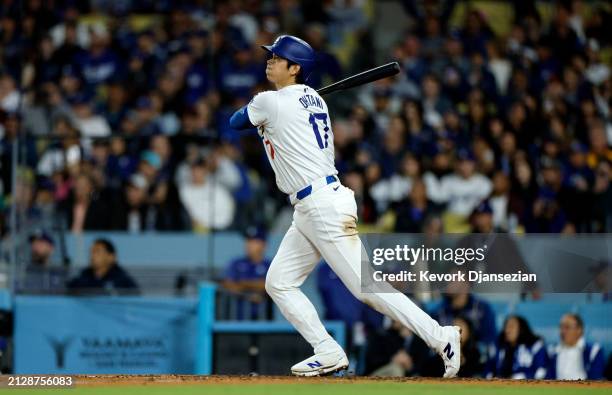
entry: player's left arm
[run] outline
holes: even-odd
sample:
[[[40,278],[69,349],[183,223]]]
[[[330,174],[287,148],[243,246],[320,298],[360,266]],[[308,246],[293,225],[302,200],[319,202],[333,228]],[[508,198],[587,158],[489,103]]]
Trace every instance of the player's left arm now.
[[[245,105],[234,113],[231,117],[229,122],[231,127],[238,130],[243,130],[250,129],[256,127],[251,122],[249,118],[248,112],[247,105]]]

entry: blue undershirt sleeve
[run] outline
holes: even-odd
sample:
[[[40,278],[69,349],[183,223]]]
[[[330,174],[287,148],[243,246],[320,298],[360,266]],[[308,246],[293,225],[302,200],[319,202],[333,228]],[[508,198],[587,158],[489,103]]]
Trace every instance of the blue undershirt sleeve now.
[[[243,130],[250,129],[255,127],[250,121],[247,111],[247,106],[243,106],[243,107],[236,111],[231,117],[229,123],[232,129]]]

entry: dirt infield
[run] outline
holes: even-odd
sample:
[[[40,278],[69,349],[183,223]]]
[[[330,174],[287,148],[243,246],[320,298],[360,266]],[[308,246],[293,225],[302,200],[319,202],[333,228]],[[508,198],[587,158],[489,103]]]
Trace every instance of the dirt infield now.
[[[362,377],[323,377],[303,378],[288,376],[225,376],[169,375],[80,375],[75,377],[77,386],[94,387],[123,386],[206,385],[263,385],[304,383],[305,384],[323,384],[328,383],[341,384],[381,383],[385,382],[392,383],[429,383],[436,384],[445,383],[457,385],[467,385],[498,386],[507,387],[514,386],[580,388],[606,388],[612,390],[612,382],[604,381],[565,381],[543,380],[467,379],[462,378],[447,380],[432,378],[384,378]]]

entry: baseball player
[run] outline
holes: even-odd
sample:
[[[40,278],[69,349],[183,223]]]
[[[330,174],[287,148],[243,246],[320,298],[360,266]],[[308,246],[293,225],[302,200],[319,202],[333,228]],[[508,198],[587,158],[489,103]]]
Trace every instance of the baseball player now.
[[[315,355],[294,365],[290,370],[296,376],[317,376],[346,369],[349,363],[345,352],[324,328],[313,305],[299,288],[323,257],[347,287],[357,298],[404,325],[420,337],[443,358],[445,367],[444,377],[455,377],[460,367],[460,333],[458,327],[442,327],[402,293],[362,293],[361,288],[361,242],[356,229],[357,209],[353,191],[339,183],[334,162],[334,144],[330,118],[326,102],[306,83],[315,65],[315,53],[308,43],[294,36],[284,35],[278,37],[272,45],[261,47],[271,53],[266,68],[267,79],[276,87],[276,91],[267,91],[257,94],[250,103],[234,113],[229,121],[232,128],[241,130],[257,127],[280,190],[288,195],[294,209],[293,222],[283,239],[267,273],[265,288],[284,316],[313,347]]]

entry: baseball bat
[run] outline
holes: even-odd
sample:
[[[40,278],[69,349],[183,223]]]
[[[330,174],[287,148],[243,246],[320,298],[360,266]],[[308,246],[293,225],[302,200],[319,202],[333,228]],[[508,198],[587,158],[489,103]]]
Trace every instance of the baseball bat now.
[[[398,74],[400,70],[399,62],[393,62],[376,67],[354,75],[319,89],[316,91],[321,95],[323,95],[335,92],[341,90],[345,90],[371,82]]]

